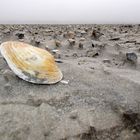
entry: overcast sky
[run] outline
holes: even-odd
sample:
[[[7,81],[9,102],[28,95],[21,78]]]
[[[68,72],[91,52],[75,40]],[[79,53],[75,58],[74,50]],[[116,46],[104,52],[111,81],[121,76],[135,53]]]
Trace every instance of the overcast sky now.
[[[54,23],[58,24],[81,23],[85,24],[88,23],[103,23],[101,24],[108,23],[140,23],[140,0],[0,0],[0,23],[39,23],[50,24]]]

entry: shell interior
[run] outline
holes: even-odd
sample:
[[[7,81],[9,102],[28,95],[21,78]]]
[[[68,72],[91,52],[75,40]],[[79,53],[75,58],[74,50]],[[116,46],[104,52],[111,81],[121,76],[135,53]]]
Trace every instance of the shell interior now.
[[[62,73],[56,64],[53,56],[47,51],[43,49],[32,46],[28,44],[22,42],[10,41],[9,42],[5,42],[1,44],[0,49],[1,53],[7,62],[12,71],[19,77],[26,81],[33,83],[42,84],[53,84],[59,82],[62,78],[63,77]]]

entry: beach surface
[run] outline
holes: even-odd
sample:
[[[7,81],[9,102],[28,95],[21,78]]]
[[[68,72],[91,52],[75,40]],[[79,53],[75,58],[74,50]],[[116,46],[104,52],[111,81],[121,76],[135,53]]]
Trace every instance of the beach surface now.
[[[34,46],[42,48],[50,52],[54,57],[64,76],[62,81],[52,85],[40,85],[29,83],[17,77],[10,69],[3,57],[0,54],[0,140],[139,140],[140,138],[140,25],[0,25],[0,43],[13,40],[29,43]]]

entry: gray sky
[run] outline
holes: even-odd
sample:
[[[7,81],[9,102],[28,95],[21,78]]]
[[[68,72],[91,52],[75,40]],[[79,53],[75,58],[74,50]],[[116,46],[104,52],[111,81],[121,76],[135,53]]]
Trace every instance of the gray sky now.
[[[0,0],[0,23],[39,23],[50,24],[54,23],[59,24],[75,23],[73,24],[84,23],[82,24],[91,23],[103,23],[101,24],[108,23],[140,23],[140,0]]]

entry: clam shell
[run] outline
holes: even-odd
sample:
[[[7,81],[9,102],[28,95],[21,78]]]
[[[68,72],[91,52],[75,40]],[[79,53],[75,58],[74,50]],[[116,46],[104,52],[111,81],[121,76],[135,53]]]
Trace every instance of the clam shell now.
[[[12,71],[19,77],[24,80],[32,83],[41,84],[53,84],[59,82],[62,78],[63,77],[62,73],[55,63],[54,57],[47,51],[43,49],[32,46],[28,44],[22,42],[10,41],[9,42],[5,42],[0,45],[0,49],[1,53],[7,62]]]

